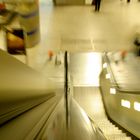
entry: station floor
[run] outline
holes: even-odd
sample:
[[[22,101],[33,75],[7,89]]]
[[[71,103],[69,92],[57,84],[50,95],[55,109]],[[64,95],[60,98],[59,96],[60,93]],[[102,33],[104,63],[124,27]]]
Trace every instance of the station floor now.
[[[100,9],[99,13],[94,11],[95,7],[90,5],[76,6],[54,6],[52,0],[39,0],[40,18],[40,31],[41,39],[40,43],[35,46],[31,48],[27,48],[27,55],[28,65],[36,69],[41,70],[46,66],[48,58],[48,51],[51,50],[54,52],[54,56],[59,53],[59,57],[63,57],[61,52],[67,51],[73,53],[78,53],[83,52],[81,53],[94,52],[114,51],[123,50],[133,50],[134,46],[133,41],[136,35],[140,33],[140,20],[139,16],[140,10],[140,2],[137,0],[132,0],[128,4],[126,0],[115,0],[117,1],[109,0],[102,0]],[[0,34],[0,48],[4,48],[3,38]],[[25,58],[19,58],[22,56],[19,56],[18,59],[26,63]],[[95,62],[95,64],[99,62]]]
[[[91,72],[92,70],[96,73],[94,77],[98,77],[98,76],[101,70],[101,52],[107,51],[130,50],[130,51],[134,49],[133,41],[136,35],[140,33],[140,20],[139,16],[140,10],[140,2],[137,0],[132,0],[128,4],[126,0],[115,0],[117,1],[109,0],[102,0],[99,13],[94,11],[95,7],[90,5],[76,6],[54,6],[52,0],[39,0],[40,20],[40,31],[41,39],[40,43],[35,46],[31,48],[27,48],[27,58],[28,62],[24,61],[26,60],[24,56],[16,56],[17,58],[31,67],[40,71],[47,75],[58,77],[59,74],[61,82],[63,78],[63,52],[66,50],[72,54],[74,59],[79,59],[81,63],[73,64],[84,68],[84,63],[87,63],[91,56],[91,61],[92,65]],[[54,62],[56,55],[61,59],[62,64],[56,67]],[[53,51],[54,56],[51,62],[48,59],[48,52],[49,50]],[[0,43],[0,48],[4,48],[2,35],[0,35],[1,40]],[[96,83],[95,80],[91,82],[98,86],[98,78]],[[78,79],[80,73],[78,73],[76,83],[81,80]],[[81,61],[80,57],[84,60],[86,61]],[[95,72],[94,66],[97,67]],[[90,52],[90,56],[86,54]],[[73,54],[78,53],[78,56]]]
[[[61,60],[63,64],[63,52],[66,50],[71,53],[71,59],[73,59],[72,67],[76,73],[73,74],[75,78],[74,82],[76,85],[85,84],[93,85],[98,86],[99,84],[98,77],[101,70],[101,52],[107,51],[130,50],[130,51],[134,49],[133,41],[135,37],[140,31],[140,18],[138,17],[140,10],[140,3],[138,0],[134,0],[129,3],[125,0],[119,0],[115,1],[107,0],[102,0],[100,9],[99,13],[94,11],[95,7],[90,5],[78,6],[54,6],[51,0],[40,0],[40,19],[41,41],[37,46],[27,49],[28,57],[28,65],[36,69],[40,70],[44,73],[48,75],[54,75],[54,77],[58,77],[59,74],[61,82],[63,78],[63,65],[56,66],[54,64],[56,54]],[[87,74],[83,74],[84,70],[91,76],[91,71],[94,76],[94,81],[88,80],[91,78],[80,80],[79,78],[82,74],[82,78],[86,77]],[[54,52],[54,56],[52,62],[48,62],[48,54],[47,56],[49,50],[51,50]],[[86,82],[80,82],[84,80]],[[80,72],[81,68],[83,71]],[[54,70],[48,70],[53,69]]]

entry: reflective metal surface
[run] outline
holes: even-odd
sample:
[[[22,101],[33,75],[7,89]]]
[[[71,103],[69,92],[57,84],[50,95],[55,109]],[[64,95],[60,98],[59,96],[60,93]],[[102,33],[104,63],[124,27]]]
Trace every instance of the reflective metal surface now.
[[[140,126],[140,119],[139,106],[140,106],[139,102],[140,98],[139,81],[135,76],[139,77],[139,75],[137,75],[137,70],[132,66],[134,65],[132,59],[128,62],[124,60],[124,62],[121,60],[120,59],[116,65],[115,62],[110,62],[113,63],[113,68],[111,63],[111,65],[109,65],[108,61],[103,60],[108,64],[107,68],[104,68],[100,76],[100,84],[106,110],[110,118],[116,122],[131,133],[138,138],[140,138],[140,132],[139,134]],[[105,75],[109,72],[108,69],[109,67],[110,69],[114,68],[115,66],[116,68],[113,72],[114,75],[120,83],[119,83],[121,88],[116,87],[112,82],[112,79],[114,79],[113,75],[111,73],[110,76],[112,78],[108,79],[107,80]],[[111,92],[110,88],[112,88],[116,89],[115,93]],[[138,62],[136,65],[136,67],[138,63],[139,64]]]
[[[95,128],[93,129],[90,121],[87,115],[86,114],[75,101],[73,98],[70,103],[70,106],[68,122],[69,122],[68,127],[66,127],[65,108],[65,104],[64,100],[61,100],[61,101],[53,113],[50,117],[46,126],[42,132],[37,139],[48,140],[105,140],[105,137],[98,132],[96,132]]]
[[[87,52],[83,53],[71,53],[70,56],[70,71],[73,78],[73,82],[74,86],[99,86],[99,75],[101,71],[101,53],[90,52]]]
[[[47,100],[53,96],[55,95],[54,92],[54,84],[52,84],[51,80],[49,80],[42,75],[42,74],[35,70],[27,66],[16,59],[12,57],[5,52],[1,50],[0,51],[0,124],[4,123],[6,121],[35,106]]]

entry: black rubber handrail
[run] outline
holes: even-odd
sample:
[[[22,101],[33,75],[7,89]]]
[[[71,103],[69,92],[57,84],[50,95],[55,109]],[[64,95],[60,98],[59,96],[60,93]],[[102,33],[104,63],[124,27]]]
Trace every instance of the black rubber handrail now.
[[[65,75],[64,79],[65,77],[64,82],[65,82],[64,85],[65,101],[66,107],[66,125],[68,129],[68,115],[69,117],[68,111],[69,113],[68,107],[69,109],[68,104],[68,55],[67,51],[65,51],[64,58],[64,67]]]

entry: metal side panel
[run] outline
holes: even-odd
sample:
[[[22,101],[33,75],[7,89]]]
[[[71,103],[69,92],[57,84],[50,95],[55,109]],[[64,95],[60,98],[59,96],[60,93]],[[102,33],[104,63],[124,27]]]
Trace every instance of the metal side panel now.
[[[94,129],[93,130],[92,125],[88,117],[84,111],[83,110],[76,102],[73,98],[70,102],[68,120],[68,124],[65,122],[67,122],[66,119],[65,105],[65,101],[62,99],[54,111],[51,115],[46,125],[40,134],[37,138],[37,140],[43,139],[52,140],[105,140],[105,137],[99,137],[100,134]]]
[[[134,135],[139,138],[140,138],[140,132],[139,134],[140,126],[140,115],[138,107],[140,103],[139,102],[140,98],[140,94],[136,94],[131,92],[131,93],[124,92],[116,90],[116,92],[115,94],[111,94],[110,92],[110,88],[114,88],[114,89],[116,88],[112,86],[110,79],[107,79],[105,78],[106,72],[104,69],[102,73],[101,72],[100,81],[101,91],[103,96],[104,102],[106,109],[107,114],[108,112],[109,117],[120,125]],[[136,104],[138,105],[136,108]]]
[[[23,140],[23,139],[27,140],[31,140],[35,139],[36,135],[39,133],[43,126],[46,122],[48,119],[50,115],[53,111],[55,107],[59,101],[61,97],[62,96],[55,96],[49,100],[33,108],[18,116],[4,124],[5,125],[0,126],[0,139],[3,140]]]
[[[44,77],[42,74],[35,70],[22,63],[15,58],[14,58],[7,53],[1,50],[0,51],[0,124],[1,124],[10,119],[34,106],[35,106],[55,95],[55,88],[54,83],[50,80]]]

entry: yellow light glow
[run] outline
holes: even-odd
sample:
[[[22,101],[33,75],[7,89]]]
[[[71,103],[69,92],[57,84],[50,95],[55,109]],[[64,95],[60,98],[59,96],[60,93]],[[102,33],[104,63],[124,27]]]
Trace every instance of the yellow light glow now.
[[[107,63],[104,63],[103,66],[103,68],[107,68]]]
[[[81,112],[87,124],[90,125],[91,123],[87,115],[83,109],[81,107]]]
[[[116,89],[114,88],[110,88],[110,94],[116,94]]]
[[[134,102],[134,108],[135,110],[140,111],[140,103],[138,102]]]
[[[121,102],[121,106],[128,108],[130,108],[130,101],[122,99]]]
[[[89,85],[97,85],[98,87],[99,83],[99,77],[101,70],[102,67],[101,62],[100,54],[98,53],[88,53],[87,57],[86,58],[86,65],[84,69],[86,73],[85,76],[83,74],[84,78],[84,82]],[[91,64],[95,63],[94,64],[94,65]],[[95,67],[96,65],[96,69]]]
[[[106,74],[106,79],[110,79],[110,74],[108,74],[110,73]]]

